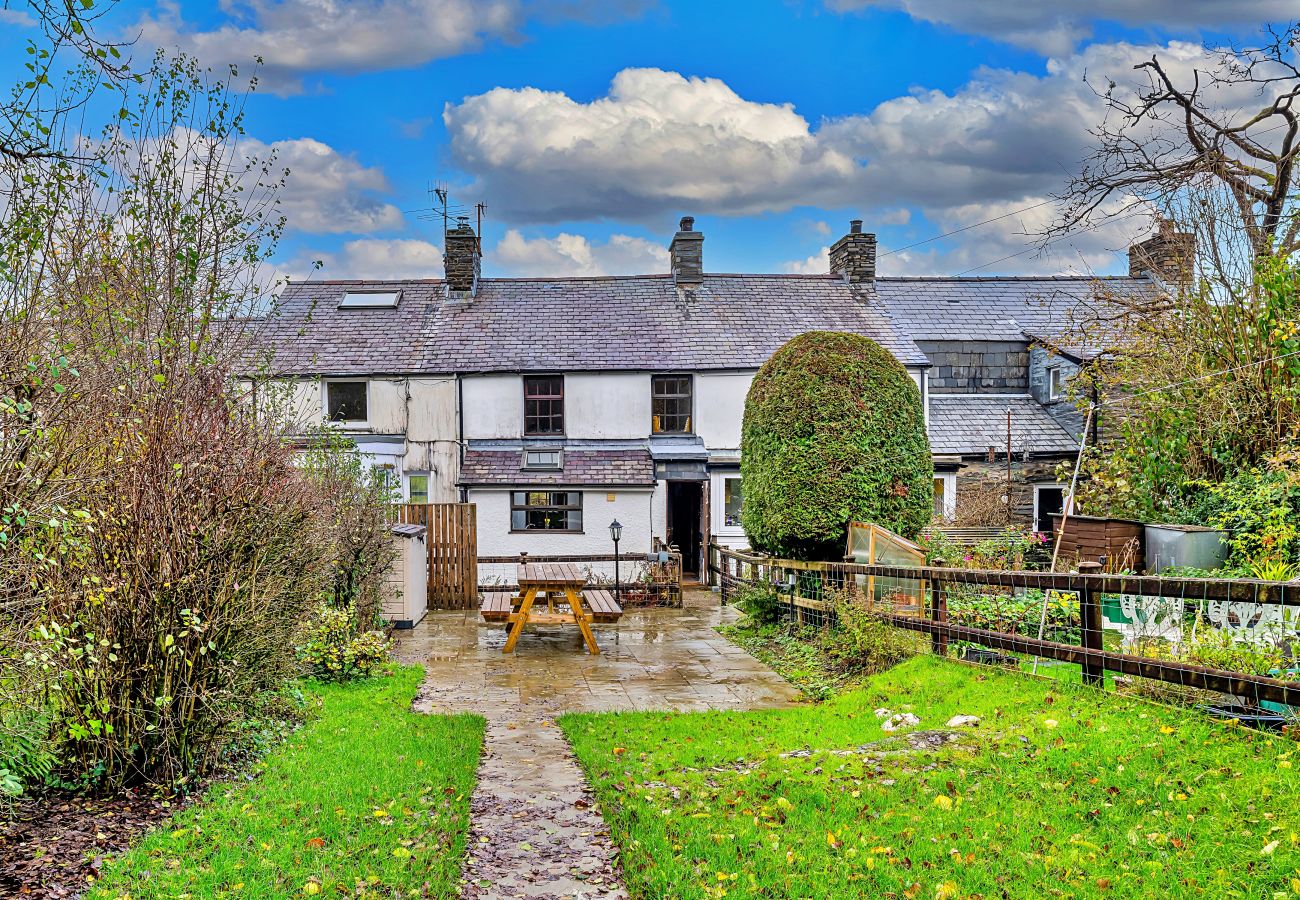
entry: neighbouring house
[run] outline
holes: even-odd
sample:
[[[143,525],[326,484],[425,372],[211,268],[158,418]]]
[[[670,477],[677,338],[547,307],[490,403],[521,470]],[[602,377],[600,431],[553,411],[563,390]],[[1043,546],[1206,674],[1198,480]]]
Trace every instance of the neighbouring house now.
[[[395,281],[305,281],[287,286],[265,331],[271,358],[266,377],[288,384],[303,423],[329,422],[352,437],[372,464],[388,472],[409,502],[468,500],[477,504],[480,555],[608,553],[610,521],[622,523],[624,551],[648,552],[656,539],[679,546],[687,574],[702,574],[708,540],[743,547],[739,446],[744,400],[756,370],[784,341],[809,330],[847,331],[869,337],[888,349],[912,374],[925,407],[936,464],[936,515],[952,516],[965,490],[1006,478],[1010,414],[1011,506],[1020,519],[1042,521],[1065,502],[1056,468],[1076,452],[1082,421],[1065,395],[1067,382],[1084,360],[1068,356],[1051,340],[1099,291],[1154,291],[1159,280],[1138,266],[1123,278],[885,278],[876,276],[876,239],[856,222],[832,248],[826,275],[715,274],[704,271],[702,235],[688,216],[672,240],[668,273],[618,277],[482,278],[480,241],[464,220],[446,233],[445,278]]]

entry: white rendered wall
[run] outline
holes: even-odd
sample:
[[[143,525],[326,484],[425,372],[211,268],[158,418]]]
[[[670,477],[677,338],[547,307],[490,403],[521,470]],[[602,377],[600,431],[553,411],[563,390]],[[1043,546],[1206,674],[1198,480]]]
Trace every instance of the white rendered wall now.
[[[522,383],[521,375],[503,375],[466,376],[462,380],[464,426],[465,439],[519,438],[522,434],[523,414]]]
[[[429,473],[429,502],[455,502],[458,498],[459,459],[457,405],[457,386],[455,378],[414,378],[409,381],[409,403],[405,466],[407,473]]]
[[[646,437],[651,431],[651,380],[648,373],[569,373],[564,380],[566,437],[581,439],[625,439]]]
[[[510,527],[510,490],[473,488],[469,492],[469,501],[477,504],[478,552],[480,556],[514,555],[524,551],[532,555],[595,554],[611,554],[614,550],[608,527],[615,518],[623,525],[620,552],[643,554],[651,552],[651,489],[582,489],[584,533],[572,533],[539,531],[512,533]],[[554,490],[574,490],[568,487]]]
[[[695,401],[695,432],[709,449],[736,449],[740,448],[741,430],[745,402],[754,373],[697,374],[694,379]]]

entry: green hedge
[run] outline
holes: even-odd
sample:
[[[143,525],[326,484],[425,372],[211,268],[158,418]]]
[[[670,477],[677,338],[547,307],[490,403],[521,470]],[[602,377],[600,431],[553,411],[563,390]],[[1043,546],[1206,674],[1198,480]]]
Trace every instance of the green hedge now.
[[[920,393],[906,369],[886,350],[866,337],[834,332],[808,332],[789,341],[766,362],[753,381],[745,407],[742,438],[743,524],[753,548],[782,556],[835,559],[842,555],[848,522],[868,520],[913,538],[933,517],[933,465],[926,434]]]

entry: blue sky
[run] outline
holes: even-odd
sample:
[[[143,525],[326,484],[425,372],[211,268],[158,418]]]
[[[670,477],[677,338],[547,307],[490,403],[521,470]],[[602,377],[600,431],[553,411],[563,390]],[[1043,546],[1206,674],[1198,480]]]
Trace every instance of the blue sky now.
[[[290,226],[279,261],[283,271],[304,275],[313,259],[326,261],[320,277],[439,276],[440,223],[421,218],[433,182],[447,183],[459,205],[486,202],[485,275],[665,272],[664,250],[680,215],[696,215],[709,271],[824,271],[824,249],[858,216],[879,235],[885,274],[1115,272],[1129,234],[1116,224],[1053,244],[1044,256],[1025,251],[1053,210],[1042,203],[1078,165],[1100,110],[1082,75],[1131,79],[1133,63],[1158,52],[1186,69],[1201,61],[1202,48],[1256,35],[1260,24],[1287,13],[1284,0],[1065,0],[1036,4],[950,0],[749,0],[225,0],[215,3],[126,0],[109,23],[139,40],[138,57],[151,46],[183,47],[213,66],[263,55],[262,86],[249,104],[250,148],[272,146],[292,172],[283,202]],[[16,49],[27,36],[20,16],[0,17],[0,50]],[[1003,215],[946,240],[909,245]]]

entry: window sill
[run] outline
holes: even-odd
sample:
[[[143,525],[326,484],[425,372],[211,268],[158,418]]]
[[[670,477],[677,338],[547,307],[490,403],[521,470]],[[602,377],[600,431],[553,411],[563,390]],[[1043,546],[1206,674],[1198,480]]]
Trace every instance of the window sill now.
[[[511,529],[508,533],[513,534],[546,535],[565,534],[576,535],[585,534],[584,530],[564,529]]]

